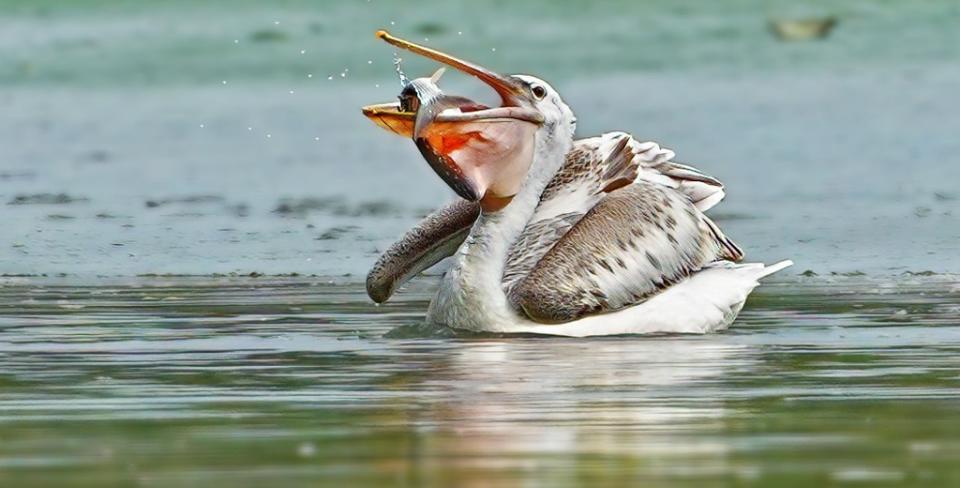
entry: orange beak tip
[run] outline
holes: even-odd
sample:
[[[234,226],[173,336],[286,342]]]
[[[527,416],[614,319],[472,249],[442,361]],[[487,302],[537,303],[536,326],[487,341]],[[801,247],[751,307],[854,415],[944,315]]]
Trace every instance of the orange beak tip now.
[[[386,39],[386,38],[391,35],[385,30],[381,29],[381,30],[376,31],[375,36],[379,39]]]

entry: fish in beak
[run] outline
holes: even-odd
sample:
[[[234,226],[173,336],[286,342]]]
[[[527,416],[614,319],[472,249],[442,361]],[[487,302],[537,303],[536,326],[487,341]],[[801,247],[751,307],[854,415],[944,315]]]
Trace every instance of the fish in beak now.
[[[478,78],[497,92],[501,99],[501,107],[487,107],[466,98],[444,94],[437,85],[442,69],[429,78],[418,78],[405,85],[397,102],[363,107],[363,113],[380,126],[394,133],[412,138],[423,156],[438,175],[460,196],[471,201],[479,201],[485,211],[494,211],[504,207],[519,190],[532,163],[536,132],[545,118],[535,107],[526,86],[519,79],[501,75],[487,69],[444,53],[394,37],[384,31],[379,31],[376,36],[395,46],[429,58]]]

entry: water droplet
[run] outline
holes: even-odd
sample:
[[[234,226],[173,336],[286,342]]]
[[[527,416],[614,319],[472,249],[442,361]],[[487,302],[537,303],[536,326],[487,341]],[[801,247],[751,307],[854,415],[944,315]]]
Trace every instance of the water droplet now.
[[[428,39],[430,38],[426,37],[425,36],[424,41],[428,41],[427,42],[430,40]]]
[[[291,95],[295,93],[294,90],[289,90],[289,94],[291,94]]]
[[[340,72],[340,77],[343,78],[345,78],[347,74],[345,73],[347,72],[342,72],[341,74]]]
[[[309,442],[302,442],[297,448],[297,452],[298,456],[303,457],[313,457],[316,453],[316,448],[314,444]]]
[[[375,84],[376,89],[377,88],[380,88],[380,84]]]
[[[222,80],[222,84],[225,85],[227,84],[227,80]]]
[[[238,44],[239,43],[239,39],[234,39],[233,42],[234,44]]]
[[[267,135],[266,133],[266,137],[268,138],[272,138],[272,135],[268,133]]]
[[[275,20],[274,23],[274,25],[279,25],[280,23],[280,21],[279,20]]]
[[[320,137],[315,137],[315,139],[314,137],[315,141],[319,141],[320,139]]]
[[[459,32],[456,34],[461,35],[463,34],[462,31],[457,31]]]
[[[201,124],[203,123],[199,124],[200,129],[201,128],[204,128],[205,126],[205,124]]]
[[[254,129],[251,127],[247,127],[248,132],[249,131],[251,131]]]
[[[402,60],[395,52],[394,59],[393,63],[395,67],[396,72],[398,76],[401,87],[406,87],[408,80],[405,75],[401,66]]]
[[[372,65],[373,61],[372,60],[368,60],[367,63],[368,65]]]
[[[333,80],[333,76],[331,75],[330,77],[329,75],[327,79],[329,80]]]
[[[307,74],[307,78],[311,78],[314,76],[311,74]]]
[[[390,21],[390,25],[395,25],[395,21]]]
[[[494,52],[496,51],[496,48],[491,48],[491,51]]]
[[[300,51],[301,56],[302,55],[306,54],[306,50],[302,49]]]

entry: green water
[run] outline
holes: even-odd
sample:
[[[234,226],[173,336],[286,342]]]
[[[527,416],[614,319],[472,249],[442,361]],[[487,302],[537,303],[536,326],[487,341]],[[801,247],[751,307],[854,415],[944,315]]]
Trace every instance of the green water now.
[[[960,285],[953,283],[895,285],[850,278],[831,285],[767,286],[754,296],[734,329],[720,335],[589,339],[461,337],[417,327],[434,280],[421,280],[394,305],[370,306],[359,286],[306,279],[243,279],[116,280],[99,286],[71,286],[54,279],[8,280],[0,291],[0,482],[4,486],[199,486],[360,485],[441,486],[625,484],[809,486],[849,483],[866,485],[953,486],[959,481],[960,308],[955,305]]]
[[[960,486],[960,255],[959,130],[960,8],[955,2],[822,1],[472,2],[37,1],[0,1],[0,439],[0,486],[604,486]],[[358,114],[359,106],[396,97],[393,51],[372,36],[382,27],[506,71],[533,73],[551,82],[576,112],[580,136],[621,129],[676,150],[679,158],[725,181],[729,196],[710,214],[755,262],[792,258],[797,264],[760,286],[731,330],[715,335],[578,339],[466,336],[421,325],[437,274],[419,280],[382,308],[373,306],[363,293],[362,278],[379,253],[422,215],[451,197],[410,143],[380,132]],[[769,19],[836,15],[838,26],[825,40],[781,43],[768,32]],[[450,92],[484,97],[476,84],[451,72],[443,80]],[[435,66],[407,56],[404,65],[410,75],[429,74]]]

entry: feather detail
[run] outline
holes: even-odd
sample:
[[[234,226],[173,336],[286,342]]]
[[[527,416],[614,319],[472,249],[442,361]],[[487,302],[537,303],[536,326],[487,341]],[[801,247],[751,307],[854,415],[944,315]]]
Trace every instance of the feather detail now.
[[[734,262],[739,262],[743,260],[744,256],[743,250],[734,242],[726,236],[712,220],[704,216],[703,220],[713,235],[716,242],[720,244],[721,250],[720,259],[728,260]]]
[[[734,253],[729,246],[739,254],[739,248],[723,236],[712,222],[677,190],[642,180],[627,187],[608,194],[553,245],[520,281],[513,277],[507,292],[510,303],[535,321],[545,323],[563,323],[589,314],[609,312],[639,303],[669,287],[710,263]]]
[[[722,183],[690,166],[672,161],[675,153],[652,142],[640,142],[625,132],[611,132],[599,136],[578,140],[566,157],[564,166],[552,179],[542,194],[540,203],[525,230],[511,248],[504,275],[504,289],[508,290],[517,282],[517,278],[528,274],[539,259],[545,255],[570,227],[608,195],[625,189],[638,182],[647,182],[673,189],[693,203],[699,211],[705,211],[720,201],[724,195]],[[742,255],[737,246],[731,242],[730,260]]]

